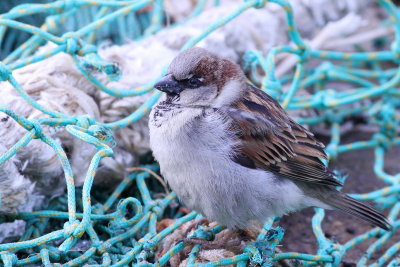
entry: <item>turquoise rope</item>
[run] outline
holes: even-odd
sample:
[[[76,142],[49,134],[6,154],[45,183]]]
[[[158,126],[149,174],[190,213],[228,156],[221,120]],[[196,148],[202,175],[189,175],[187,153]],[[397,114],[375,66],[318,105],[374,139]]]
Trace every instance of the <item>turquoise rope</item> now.
[[[34,139],[40,140],[53,148],[63,168],[68,193],[41,211],[7,214],[1,221],[23,220],[27,222],[27,229],[19,242],[0,244],[0,259],[4,266],[22,266],[36,264],[47,266],[81,266],[85,264],[109,266],[162,266],[167,264],[173,256],[184,250],[187,244],[180,242],[171,248],[155,262],[151,262],[160,242],[184,224],[199,217],[196,212],[185,214],[171,210],[170,204],[176,200],[174,192],[157,198],[149,187],[150,172],[143,171],[130,173],[102,203],[95,203],[91,193],[96,172],[102,158],[113,156],[113,130],[123,128],[145,116],[158,99],[161,93],[153,90],[152,85],[164,74],[165,70],[151,82],[136,88],[117,89],[108,87],[95,78],[92,71],[103,72],[111,80],[117,80],[122,72],[115,65],[101,58],[98,54],[95,44],[115,27],[119,37],[144,38],[164,29],[164,11],[163,2],[159,0],[120,1],[88,0],[60,0],[44,4],[22,4],[0,15],[0,45],[10,45],[14,43],[18,35],[13,32],[6,36],[6,31],[24,31],[32,36],[7,55],[0,65],[0,80],[10,84],[29,105],[50,117],[29,120],[13,112],[11,107],[0,106],[0,110],[26,130],[25,134],[0,157],[0,165],[13,157]],[[388,232],[375,228],[352,239],[343,245],[325,237],[321,226],[325,213],[323,209],[316,209],[311,223],[318,245],[316,255],[293,252],[274,253],[276,247],[281,241],[285,231],[279,227],[272,227],[273,219],[266,222],[255,243],[248,244],[242,254],[208,263],[196,262],[203,246],[195,245],[188,254],[188,266],[221,266],[233,264],[240,266],[253,265],[272,266],[273,262],[288,259],[295,259],[304,266],[337,266],[349,250],[362,243],[374,239],[359,261],[358,266],[366,266],[375,254],[391,241],[399,226],[400,174],[389,174],[384,170],[386,153],[389,148],[400,145],[400,138],[398,134],[399,120],[396,116],[400,105],[400,95],[398,91],[400,79],[400,68],[392,66],[398,64],[400,52],[400,17],[398,8],[388,0],[376,0],[386,11],[395,30],[394,41],[389,51],[347,53],[317,50],[307,47],[297,29],[291,4],[286,0],[270,0],[285,10],[289,37],[294,45],[273,47],[266,56],[259,51],[247,51],[244,57],[245,67],[253,81],[279,101],[287,109],[317,109],[319,114],[296,119],[301,123],[311,125],[324,124],[330,129],[331,139],[326,149],[330,162],[345,152],[372,148],[375,154],[374,171],[376,177],[384,182],[385,186],[377,190],[360,194],[351,194],[355,199],[372,201],[380,207],[388,210],[393,230]],[[13,71],[33,63],[38,62],[62,52],[69,54],[84,77],[90,81],[101,91],[115,97],[126,97],[152,93],[143,105],[121,120],[107,123],[98,122],[86,115],[74,116],[57,112],[42,105],[32,98],[14,78]],[[74,178],[68,158],[63,148],[42,129],[43,124],[53,127],[63,127],[74,137],[93,145],[98,150],[90,162],[80,198],[74,184]],[[362,114],[367,117],[368,123],[377,127],[378,131],[368,140],[346,144],[342,143],[340,128],[347,118]],[[233,12],[211,23],[197,36],[189,40],[182,49],[192,47],[221,27],[252,8],[263,8],[268,1],[256,0],[247,0],[237,6]],[[281,78],[275,76],[276,56],[282,53],[294,54],[297,59],[295,71]],[[371,266],[397,266],[400,243],[395,241]],[[193,236],[211,241],[224,228],[218,225],[211,228],[200,226],[195,230]],[[16,21],[22,17],[37,14],[48,14],[46,21],[41,27]],[[194,11],[183,21],[174,25],[184,24],[203,12],[207,1],[199,1]],[[352,86],[351,90],[339,91],[325,86],[330,81],[346,82]],[[82,252],[70,251],[83,238],[91,242],[89,248]],[[57,46],[41,54],[32,53],[47,40]],[[46,233],[49,220],[57,220],[64,223],[63,228]],[[157,224],[165,217],[178,218],[161,231],[157,231]],[[305,63],[316,58],[324,61],[310,70]],[[60,29],[60,24],[68,24],[72,30],[79,24],[78,30],[65,33]],[[121,197],[133,188],[137,188],[135,196]],[[158,171],[158,165],[142,166],[153,171]],[[364,104],[367,99],[374,100],[372,105]],[[299,95],[306,87],[308,94]],[[20,259],[16,255],[30,255]],[[390,68],[385,67],[388,62],[392,64]]]

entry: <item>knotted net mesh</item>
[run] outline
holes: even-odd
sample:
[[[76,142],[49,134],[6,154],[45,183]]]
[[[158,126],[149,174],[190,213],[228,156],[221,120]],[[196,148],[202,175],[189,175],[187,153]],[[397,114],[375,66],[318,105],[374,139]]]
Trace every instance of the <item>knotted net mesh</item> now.
[[[5,99],[10,87],[31,109],[23,114],[17,112],[14,102],[0,105],[0,110],[4,115],[0,123],[16,122],[23,132],[13,144],[8,143],[16,133],[5,130],[2,136],[0,162],[4,175],[10,177],[5,167],[15,170],[15,177],[27,169],[12,161],[28,147],[39,143],[54,153],[54,160],[62,169],[63,187],[67,190],[48,201],[37,211],[21,211],[18,207],[34,189],[21,186],[11,194],[5,188],[14,188],[9,180],[0,181],[1,213],[2,225],[18,220],[25,222],[22,236],[15,240],[4,240],[0,247],[1,262],[4,266],[49,265],[156,266],[174,265],[191,266],[257,265],[268,266],[279,264],[286,266],[337,266],[353,248],[362,243],[368,243],[367,248],[358,260],[357,266],[399,266],[400,242],[396,233],[400,223],[399,218],[400,174],[388,174],[384,168],[385,156],[390,148],[400,144],[398,116],[400,71],[398,64],[400,49],[400,12],[390,0],[377,0],[376,4],[386,13],[380,27],[385,32],[366,38],[375,42],[370,51],[364,51],[357,38],[345,38],[330,46],[347,44],[357,48],[349,52],[320,50],[315,43],[305,42],[295,23],[291,2],[284,0],[249,0],[236,3],[227,14],[208,21],[206,26],[178,46],[181,50],[194,46],[207,38],[214,32],[254,9],[263,9],[271,5],[285,13],[289,44],[273,46],[267,52],[256,49],[247,49],[240,59],[251,81],[275,98],[304,125],[315,127],[321,126],[330,137],[326,150],[331,162],[345,152],[369,149],[374,151],[373,171],[375,175],[384,185],[379,190],[352,195],[355,199],[372,202],[387,213],[393,227],[393,231],[387,232],[376,228],[362,233],[343,244],[327,237],[321,227],[325,214],[323,210],[316,208],[311,224],[318,247],[314,254],[290,252],[278,247],[284,235],[284,229],[268,221],[253,238],[238,250],[208,250],[201,244],[194,245],[179,241],[186,236],[211,240],[226,232],[223,226],[212,224],[202,225],[199,215],[176,205],[176,195],[163,188],[157,180],[158,167],[147,155],[136,161],[138,167],[124,172],[124,178],[111,190],[105,186],[93,189],[95,177],[105,159],[119,155],[115,145],[121,142],[113,133],[139,123],[159,97],[161,93],[153,91],[152,84],[163,75],[162,69],[147,83],[137,87],[121,88],[112,87],[109,82],[119,80],[125,68],[99,55],[99,41],[109,38],[122,43],[127,39],[148,39],[176,27],[189,24],[205,11],[207,4],[220,5],[219,1],[197,1],[192,10],[175,24],[167,15],[165,3],[160,0],[109,1],[99,0],[62,0],[45,3],[16,5],[0,16],[1,61],[0,66],[0,97]],[[135,110],[115,120],[102,120],[98,115],[80,111],[76,112],[47,104],[35,95],[34,89],[28,89],[14,75],[16,71],[61,55],[65,54],[86,82],[92,85],[98,91],[115,99],[142,98]],[[60,138],[54,138],[54,132],[63,132],[71,140],[80,139],[94,150],[81,173],[82,178],[79,183],[73,168],[72,156]],[[359,140],[349,143],[342,143],[343,128],[351,118],[360,118],[375,129],[368,140]],[[87,149],[87,146],[77,145],[77,149]],[[38,112],[32,118],[30,112]],[[24,183],[28,179],[18,177]],[[252,32],[257,35],[261,28]]]

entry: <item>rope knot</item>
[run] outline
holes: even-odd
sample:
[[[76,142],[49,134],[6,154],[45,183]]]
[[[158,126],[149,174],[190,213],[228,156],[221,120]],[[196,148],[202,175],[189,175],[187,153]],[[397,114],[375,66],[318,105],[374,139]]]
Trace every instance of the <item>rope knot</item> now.
[[[154,201],[149,201],[147,204],[146,209],[147,209],[152,212],[159,218],[162,216],[163,210],[158,204],[158,202],[153,200]]]
[[[215,234],[212,232],[202,228],[197,228],[199,229],[196,229],[192,236],[193,237],[201,238],[202,239],[207,240],[211,240],[215,239]]]
[[[149,251],[153,251],[157,245],[157,244],[154,240],[150,239],[149,239],[142,241],[143,247],[143,249]]]
[[[375,133],[373,136],[373,140],[375,140],[379,146],[385,149],[386,150],[390,147],[391,143],[390,139],[384,134],[382,133]]]
[[[154,255],[154,252],[157,245],[157,243],[151,239],[151,234],[149,233],[147,233],[143,238],[138,241],[138,244],[142,247],[142,251],[136,257],[138,263],[145,263],[145,266],[147,266],[146,264],[146,260],[148,256],[150,256]]]
[[[110,80],[114,81],[118,80],[121,76],[122,72],[117,63],[107,61],[102,58],[96,53],[87,53],[84,57],[79,63],[81,67],[82,67],[86,70],[91,70],[99,72],[102,72],[106,74]]]
[[[36,121],[32,121],[31,124],[32,129],[36,130],[35,131],[35,135],[34,139],[42,139],[43,137],[43,133],[41,125],[37,122]]]
[[[265,7],[265,6],[267,2],[267,0],[257,0],[254,5],[254,8],[258,8],[257,9]]]
[[[309,49],[306,48],[308,47],[305,47],[298,49],[302,52],[299,55],[299,59],[301,63],[303,63],[307,61],[309,57]]]
[[[323,251],[323,254],[327,254],[331,256],[333,259],[332,266],[339,266],[341,262],[342,256],[342,249],[340,245],[333,243],[330,240],[328,245],[320,250]]]
[[[11,72],[9,68],[2,62],[0,62],[0,81],[6,81],[10,78],[11,74]]]
[[[336,93],[335,91],[331,89],[327,89],[327,90],[317,92],[313,97],[322,107],[331,107],[336,105],[337,103]]]
[[[389,103],[382,105],[379,110],[371,112],[372,117],[373,115],[371,122],[379,126],[380,130],[381,133],[385,135],[388,139],[393,139],[397,136],[397,132],[396,127],[392,126],[394,125],[398,125],[398,120],[396,110],[393,104]]]
[[[266,234],[263,240],[257,239],[257,241],[252,243],[245,248],[245,252],[249,253],[250,259],[250,266],[260,266],[258,265],[272,267],[273,265],[273,259],[275,255],[275,249],[282,239],[284,234],[284,230],[280,227],[276,227],[275,229],[270,229]]]
[[[104,215],[105,213],[103,205],[99,203],[96,203],[96,204],[92,206],[92,212],[93,214]]]
[[[70,54],[75,54],[79,51],[80,47],[80,41],[73,33],[67,32],[69,33],[65,33],[62,37],[65,39],[66,47],[66,52]]]
[[[71,223],[72,222],[67,222],[65,223],[63,228],[64,230],[64,237],[67,238],[73,235],[74,232],[79,225],[80,224],[79,220],[76,220]]]
[[[109,143],[109,144],[111,147],[115,147],[116,145],[116,143],[112,131],[105,127],[101,125],[98,125],[94,124],[96,125],[91,125],[88,130],[89,133],[93,136],[97,138],[98,140]]]
[[[76,125],[82,128],[88,129],[91,125],[95,123],[95,120],[91,117],[88,115],[80,115],[82,116],[77,116],[76,121]]]
[[[248,254],[250,257],[250,266],[257,266],[257,265],[261,266],[263,262],[263,260],[259,250],[256,243],[255,243],[247,246],[246,247],[244,250],[244,252],[248,253]]]

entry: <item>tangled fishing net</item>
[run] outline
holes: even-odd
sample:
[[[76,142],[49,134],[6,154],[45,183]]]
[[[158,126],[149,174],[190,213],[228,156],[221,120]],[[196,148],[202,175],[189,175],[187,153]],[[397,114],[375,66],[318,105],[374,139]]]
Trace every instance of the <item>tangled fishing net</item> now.
[[[0,19],[0,257],[3,266],[41,265],[162,266],[280,266],[338,266],[349,262],[349,256],[356,247],[363,246],[364,251],[349,263],[359,266],[399,266],[400,239],[398,234],[400,205],[400,173],[388,173],[384,164],[392,148],[399,144],[400,68],[400,11],[390,0],[340,0],[334,1],[284,0],[166,1],[156,0],[60,0],[58,1],[15,5],[12,0],[2,3]],[[351,195],[356,199],[370,201],[387,214],[393,226],[392,232],[367,228],[342,243],[321,228],[326,217],[323,210],[316,209],[308,226],[312,229],[316,250],[311,252],[290,251],[280,244],[285,233],[277,217],[263,225],[240,233],[206,221],[198,214],[183,207],[158,175],[158,166],[152,159],[148,141],[147,113],[160,95],[151,86],[163,75],[168,64],[179,51],[196,45],[201,46],[241,64],[251,81],[279,101],[286,110],[300,122],[326,138],[330,164],[346,152],[374,150],[373,175],[363,178],[374,181],[375,189]],[[181,241],[188,237],[220,241],[221,248],[213,249],[201,244],[188,244]],[[348,144],[345,137],[354,126],[368,132],[367,138],[360,139],[356,136]],[[291,223],[297,232],[306,233],[297,223]],[[240,239],[240,243],[233,246],[231,241]]]

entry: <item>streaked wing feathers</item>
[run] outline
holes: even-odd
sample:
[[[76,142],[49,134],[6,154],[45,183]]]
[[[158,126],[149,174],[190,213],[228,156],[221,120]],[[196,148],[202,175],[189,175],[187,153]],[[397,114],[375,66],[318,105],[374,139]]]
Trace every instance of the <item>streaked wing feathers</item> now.
[[[244,166],[258,168],[278,173],[292,179],[313,183],[331,185],[337,186],[341,184],[334,177],[334,176],[324,165],[320,159],[326,157],[323,144],[315,139],[313,134],[290,118],[277,102],[268,95],[255,87],[248,85],[248,90],[246,95],[241,101],[236,103],[232,107],[220,109],[233,121],[232,128],[237,134],[241,144],[237,148],[237,156],[235,160]]]

